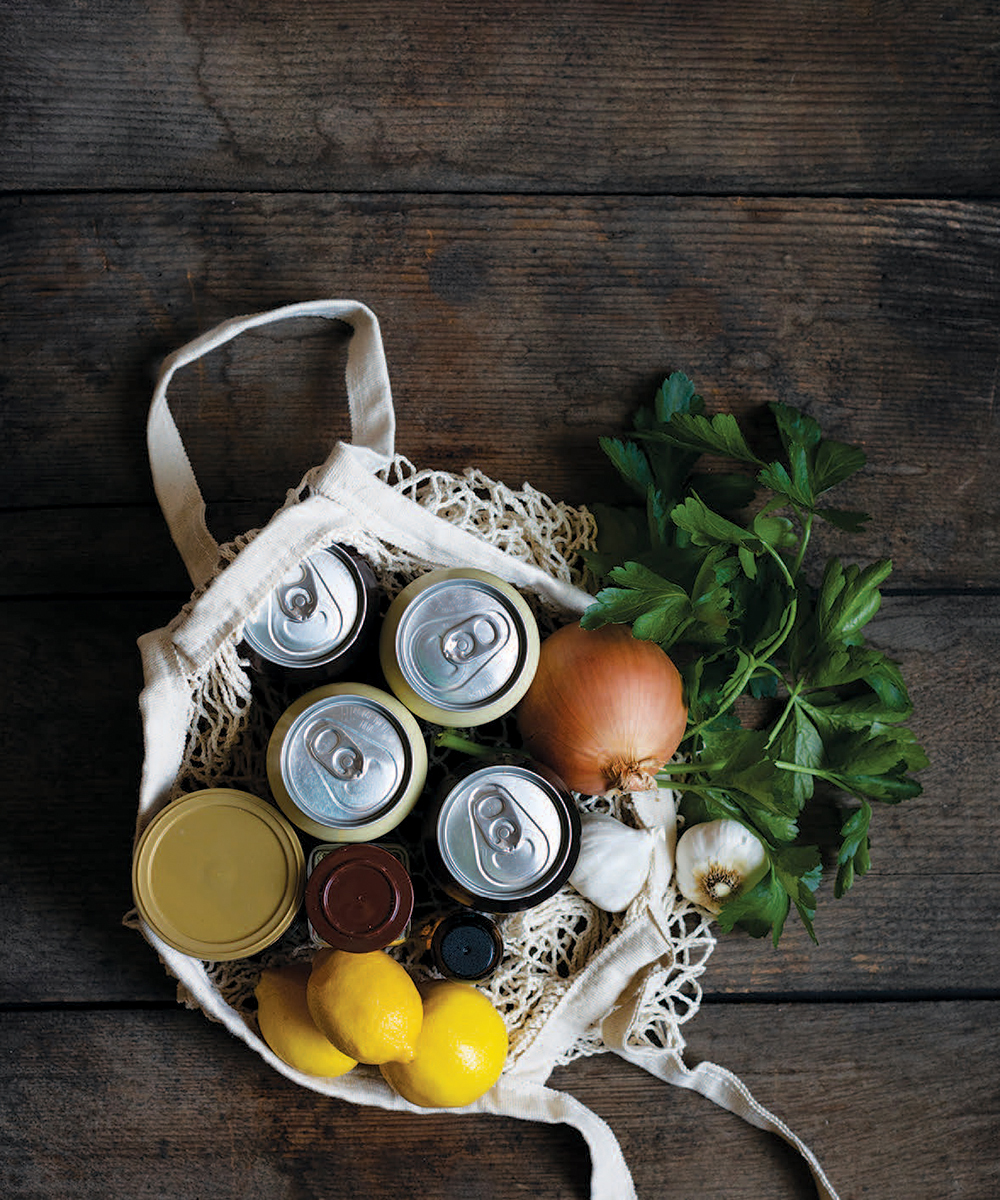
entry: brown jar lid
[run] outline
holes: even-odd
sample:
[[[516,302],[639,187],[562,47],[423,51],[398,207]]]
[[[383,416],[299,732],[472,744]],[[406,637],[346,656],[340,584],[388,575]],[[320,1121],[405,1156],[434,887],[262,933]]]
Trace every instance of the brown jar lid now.
[[[347,844],[330,851],[316,864],[306,884],[305,905],[308,918],[318,937],[333,948],[359,953],[381,949],[399,938],[413,915],[414,895],[412,882],[403,864],[390,852],[374,844]]]

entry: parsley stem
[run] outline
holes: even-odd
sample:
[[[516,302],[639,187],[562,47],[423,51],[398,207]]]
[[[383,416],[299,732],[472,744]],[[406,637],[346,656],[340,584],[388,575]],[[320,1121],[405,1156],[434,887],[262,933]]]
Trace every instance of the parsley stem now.
[[[725,761],[706,764],[702,762],[694,763],[688,763],[666,764],[657,771],[657,778],[665,777],[673,781],[675,775],[690,774],[694,772],[710,772],[721,770],[727,765]]]
[[[699,733],[733,705],[747,687],[751,678],[759,668],[769,666],[768,661],[791,634],[797,615],[797,595],[795,583],[781,555],[766,542],[761,542],[763,547],[774,559],[789,586],[791,597],[779,627],[775,634],[752,654],[742,654],[746,661],[742,669],[726,685],[721,698],[711,717],[699,723],[685,733],[684,742]]]
[[[523,758],[528,757],[521,752],[505,747],[488,746],[466,737],[453,728],[444,728],[435,736],[434,743],[437,748],[454,750],[474,757],[485,758],[494,758],[500,755],[516,755]]]
[[[759,664],[756,660],[751,659],[741,673],[727,684],[722,699],[715,709],[711,716],[700,722],[686,732],[682,741],[686,741],[697,734],[710,725],[733,705],[746,688],[753,673]]]
[[[801,774],[808,774],[841,787],[845,786],[843,780],[833,773],[822,769],[805,766],[780,760],[774,760],[774,766],[780,769]]]
[[[790,716],[797,702],[800,693],[803,687],[803,681],[799,680],[791,691],[784,709],[772,728],[765,747],[770,748]]]
[[[810,512],[805,515],[803,522],[803,533],[792,570],[792,574],[797,576],[800,570],[810,538],[814,519],[814,514]]]
[[[679,782],[673,782],[669,785],[676,790],[699,795],[704,799],[710,800],[712,797],[710,789],[702,785]]]

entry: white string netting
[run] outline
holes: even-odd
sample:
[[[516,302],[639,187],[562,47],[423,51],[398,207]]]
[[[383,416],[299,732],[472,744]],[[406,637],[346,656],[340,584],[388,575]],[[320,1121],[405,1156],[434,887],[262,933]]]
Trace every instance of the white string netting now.
[[[685,1044],[680,1028],[696,1013],[702,998],[700,979],[715,944],[708,914],[690,904],[669,884],[654,895],[648,883],[625,912],[609,915],[567,885],[539,906],[497,918],[506,948],[502,963],[491,977],[477,985],[503,1014],[511,1043],[506,1068],[509,1072],[543,1029],[549,1016],[591,961],[643,914],[652,911],[671,948],[638,981],[641,997],[629,1044],[681,1052]],[[554,577],[593,592],[595,582],[586,567],[585,552],[595,547],[596,523],[588,509],[559,503],[527,485],[517,492],[471,468],[461,476],[439,471],[420,471],[399,455],[381,474],[389,485],[454,526],[474,533],[509,555],[536,564]],[[255,670],[242,652],[239,630],[218,651],[209,665],[189,681],[193,716],[183,765],[171,798],[202,788],[230,787],[269,797],[265,751],[274,723],[302,690]],[[416,898],[410,938],[390,951],[418,977],[435,977],[426,932],[437,917],[455,907],[427,871],[420,847],[419,806],[385,841],[397,841],[407,849]],[[226,1002],[255,1028],[254,990],[264,967],[311,958],[318,949],[301,914],[281,939],[261,955],[231,962],[205,964],[210,979]],[[439,564],[418,559],[358,528],[336,536],[369,561],[387,604],[409,581]],[[436,746],[439,727],[423,724],[429,755],[428,790],[441,786],[450,772],[467,761],[462,753]],[[511,718],[469,731],[478,743],[496,748],[498,755],[517,746],[516,728]],[[576,797],[581,811],[607,812],[632,825],[639,823],[626,797]],[[605,1050],[597,1022],[550,1064],[559,1065]],[[544,636],[567,618],[535,594],[525,594]],[[222,548],[220,570],[257,535],[255,529]],[[297,503],[308,486],[309,477],[288,495],[287,504]],[[197,1007],[182,985],[178,986],[180,1001]]]

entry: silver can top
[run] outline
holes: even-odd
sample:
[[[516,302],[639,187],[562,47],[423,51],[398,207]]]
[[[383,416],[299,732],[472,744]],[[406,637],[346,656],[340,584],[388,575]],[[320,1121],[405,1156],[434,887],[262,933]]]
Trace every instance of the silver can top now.
[[[521,678],[527,658],[528,642],[523,618],[505,593],[487,582],[469,578],[448,578],[431,585],[414,597],[400,619],[395,640],[396,661],[405,682],[421,700],[440,709],[458,714],[483,708],[495,702]]]
[[[309,706],[293,720],[281,743],[278,765],[282,781],[294,805],[312,821],[327,828],[350,830],[371,824],[390,811],[407,789],[413,769],[409,741],[393,714],[375,699],[349,693],[330,696]]]
[[[435,842],[443,867],[462,891],[496,911],[513,910],[530,906],[557,891],[574,867],[579,847],[579,821],[570,797],[551,781],[527,767],[511,764],[483,767],[468,774],[447,792],[436,816]]]
[[[315,552],[285,575],[243,629],[246,642],[265,659],[280,666],[295,668],[315,667],[329,663],[347,650],[359,636],[368,609],[368,595],[357,565],[346,551],[335,545]]]

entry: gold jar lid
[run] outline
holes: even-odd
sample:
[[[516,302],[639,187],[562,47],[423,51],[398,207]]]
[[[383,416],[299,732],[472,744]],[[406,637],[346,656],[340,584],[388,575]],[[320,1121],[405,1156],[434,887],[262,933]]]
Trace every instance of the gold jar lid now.
[[[172,802],[155,817],[140,838],[133,858],[132,881],[134,898],[140,915],[161,939],[179,951],[204,960],[222,961],[245,957],[261,951],[280,937],[292,922],[302,898],[305,872],[304,853],[296,832],[282,814],[260,798],[238,790],[221,788],[194,792]]]

